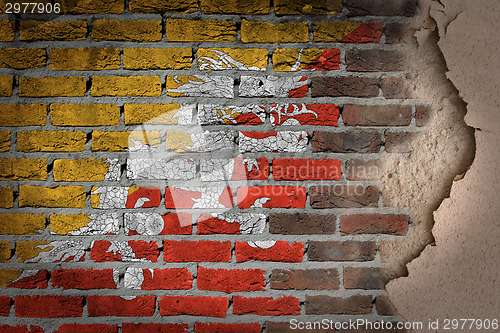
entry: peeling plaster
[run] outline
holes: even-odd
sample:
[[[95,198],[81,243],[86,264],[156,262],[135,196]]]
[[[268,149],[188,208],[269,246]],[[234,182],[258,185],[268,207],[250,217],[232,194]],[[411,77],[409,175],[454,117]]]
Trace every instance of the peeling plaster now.
[[[467,114],[465,118],[467,125],[475,128],[475,157],[470,169],[453,184],[449,197],[440,203],[438,196],[425,213],[424,225],[434,217],[435,223],[432,229],[433,241],[420,253],[414,252],[415,258],[407,265],[408,276],[390,281],[386,287],[392,302],[400,314],[409,321],[441,320],[440,330],[425,329],[426,332],[442,332],[444,318],[464,318],[497,319],[500,312],[500,252],[498,219],[500,208],[498,197],[500,183],[497,169],[500,158],[500,111],[499,84],[500,68],[498,61],[500,38],[498,31],[500,11],[496,0],[443,0],[438,1],[422,1],[421,8],[424,13],[429,9],[429,14],[436,23],[439,33],[438,49],[443,55],[447,68],[446,75],[458,90],[460,98],[468,104],[459,107],[457,117],[462,117],[466,107]],[[460,106],[460,102],[450,96],[440,101],[442,107]],[[456,144],[446,148],[448,152],[461,146]],[[423,192],[434,192],[434,188],[424,188]],[[465,151],[459,149],[451,153],[458,155]],[[435,183],[431,177],[426,184]],[[432,126],[439,126],[434,119]],[[462,162],[468,161],[470,156],[466,157]],[[449,134],[458,135],[454,130]],[[431,196],[424,194],[421,198]]]

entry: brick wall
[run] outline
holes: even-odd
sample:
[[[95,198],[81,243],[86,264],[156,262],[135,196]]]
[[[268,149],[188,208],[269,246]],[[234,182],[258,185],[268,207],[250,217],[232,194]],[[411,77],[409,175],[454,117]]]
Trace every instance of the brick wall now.
[[[408,46],[414,42],[406,27],[417,10],[415,1],[393,2],[360,0],[330,1],[277,0],[217,1],[102,0],[98,1],[63,1],[61,15],[1,15],[0,28],[0,152],[0,314],[5,332],[286,332],[289,319],[344,321],[348,318],[393,321],[398,318],[385,294],[380,243],[397,240],[411,232],[411,212],[385,207],[377,178],[381,161],[389,154],[406,152],[411,147],[404,144],[427,123],[428,107],[414,98],[408,76]]]

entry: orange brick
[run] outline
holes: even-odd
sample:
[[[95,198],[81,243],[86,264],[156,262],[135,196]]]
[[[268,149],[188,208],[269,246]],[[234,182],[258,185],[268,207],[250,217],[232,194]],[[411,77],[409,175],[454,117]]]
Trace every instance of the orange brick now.
[[[50,64],[49,66],[50,70],[103,70],[120,69],[120,50],[116,48],[57,48],[50,51]]]
[[[55,103],[50,105],[51,119],[52,124],[56,126],[104,126],[109,125],[111,126],[119,124],[120,116],[120,111],[119,107],[113,104],[63,104]]]
[[[83,151],[86,143],[86,137],[85,133],[79,131],[75,132],[61,130],[59,131],[26,131],[17,133],[17,150],[24,152],[72,152]]]
[[[248,1],[232,0],[200,0],[201,9],[202,13],[207,14],[244,14],[248,15],[261,14],[268,14],[270,10],[270,0],[252,0]]]
[[[139,131],[125,132],[114,132],[92,131],[92,151],[101,151],[114,152],[127,151],[127,148],[135,146],[134,140],[143,144],[154,146],[159,146],[161,142],[161,132],[157,131],[151,131],[143,132]]]
[[[47,41],[81,40],[85,40],[87,33],[87,22],[83,20],[63,22],[40,21],[34,20],[29,20],[27,21],[21,21],[20,34],[20,39],[24,41],[49,40]]]
[[[275,13],[279,15],[308,14],[308,15],[313,14],[337,14],[341,12],[343,8],[341,0],[274,0],[274,7]]]
[[[125,7],[124,0],[111,0],[89,1],[62,0],[61,0],[56,1],[61,4],[61,13],[68,14],[96,14],[100,13],[115,14],[119,14],[123,13]]]
[[[21,77],[19,80],[19,96],[28,97],[55,97],[59,96],[66,97],[80,97],[85,95],[86,91],[86,79],[83,77],[76,77]]]
[[[45,229],[45,225],[46,219],[44,214],[0,214],[0,234],[8,235],[36,235],[41,233]]]
[[[12,95],[13,85],[13,76],[5,75],[0,75],[0,97],[8,97]]]
[[[160,41],[162,37],[161,27],[161,21],[148,21],[142,20],[126,21],[122,20],[120,21],[113,19],[109,20],[105,19],[98,19],[93,22],[92,39],[96,41],[108,40],[115,41],[155,42]]]
[[[214,20],[198,20],[176,19],[166,19],[166,35],[168,41],[179,42],[201,42],[205,41],[212,42],[230,42],[236,40],[236,24],[230,21]]]
[[[241,41],[244,43],[299,43],[308,42],[309,40],[308,24],[305,22],[295,22],[275,24],[257,21],[249,21],[244,19],[242,22],[241,31]]]
[[[47,159],[26,159],[4,158],[0,160],[0,180],[47,180]]]
[[[0,20],[0,41],[3,42],[9,42],[14,40],[15,34],[15,21],[13,21],[5,19],[6,20]]]
[[[13,206],[13,188],[11,187],[0,187],[0,208],[12,208]]]
[[[189,69],[192,64],[192,48],[124,48],[123,60],[125,69],[139,70],[141,69],[145,70],[164,69]]]
[[[171,0],[167,1],[163,0],[129,0],[129,8],[130,12],[153,13],[190,13],[198,11],[198,0]]]
[[[42,126],[46,124],[47,112],[47,108],[45,104],[0,104],[0,123],[4,126],[21,126],[40,125]]]
[[[92,81],[91,95],[94,96],[161,96],[161,81],[159,76],[131,76],[127,77],[115,76],[93,76]]]
[[[47,54],[44,49],[34,48],[30,48],[26,49],[22,48],[4,48],[0,50],[0,68],[27,69],[34,68],[38,68],[42,67],[46,65],[47,58]]]
[[[0,152],[10,151],[11,139],[11,132],[8,130],[3,130],[5,131],[0,131]]]
[[[19,207],[39,207],[62,208],[85,208],[86,194],[84,186],[61,186],[53,188],[39,186],[23,185],[19,185]]]
[[[79,159],[75,160],[63,159],[59,159],[54,161],[53,173],[54,177],[54,181],[104,181],[106,176],[110,170],[111,163],[106,160],[108,159]]]
[[[5,263],[6,263],[10,262],[11,254],[11,247],[10,242],[6,241],[0,241],[0,262]]]

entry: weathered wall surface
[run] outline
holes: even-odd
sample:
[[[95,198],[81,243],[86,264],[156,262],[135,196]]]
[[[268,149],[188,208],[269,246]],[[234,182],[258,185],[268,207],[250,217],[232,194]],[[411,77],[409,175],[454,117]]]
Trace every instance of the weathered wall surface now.
[[[430,319],[440,319],[441,325],[438,330],[425,330],[430,332],[443,331],[443,320],[467,318],[498,319],[500,307],[500,270],[498,264],[500,256],[498,217],[500,213],[498,194],[500,187],[497,167],[500,156],[499,144],[500,138],[499,86],[500,68],[498,64],[500,37],[498,30],[500,14],[497,1],[464,1],[427,2],[424,7],[431,6],[430,14],[437,22],[440,34],[439,47],[443,53],[448,69],[447,75],[459,91],[460,95],[467,104],[467,114],[465,118],[468,125],[475,128],[476,152],[473,164],[462,179],[454,183],[449,198],[445,199],[434,214],[435,222],[432,232],[436,243],[426,248],[420,255],[408,265],[409,276],[392,281],[386,286],[391,299],[398,310],[406,319],[426,322]]]
[[[383,287],[388,279],[405,274],[404,265],[432,241],[432,216],[457,174],[465,172],[474,155],[473,131],[464,122],[465,106],[445,74],[446,65],[436,44],[438,37],[424,2],[418,10],[415,1],[247,1],[104,1],[63,1],[62,15],[1,15],[0,33],[3,43],[0,52],[0,149],[1,207],[0,234],[0,311],[7,328],[18,324],[17,331],[80,331],[97,330],[136,332],[140,329],[189,332],[289,332],[289,320],[315,321],[325,318],[338,322],[353,318],[393,321],[399,318],[387,298]]]

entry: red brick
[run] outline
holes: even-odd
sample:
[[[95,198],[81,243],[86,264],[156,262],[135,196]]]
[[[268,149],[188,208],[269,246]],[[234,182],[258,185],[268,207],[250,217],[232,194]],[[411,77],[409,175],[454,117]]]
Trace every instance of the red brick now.
[[[215,217],[208,213],[204,213],[199,217],[197,224],[197,234],[241,234],[240,229],[241,224],[237,222],[228,222],[223,219],[219,219],[218,217]]]
[[[103,240],[96,240],[93,245],[90,252],[90,258],[96,262],[117,261],[130,261],[131,258],[126,257],[124,259],[119,251],[108,251],[108,248],[113,244],[109,241]],[[159,255],[158,244],[153,241],[149,242],[143,241],[128,241],[127,243],[132,249],[135,255],[135,258],[143,258],[149,260],[156,263]]]
[[[229,300],[227,297],[189,296],[164,296],[159,300],[160,315],[167,316],[190,315],[225,318],[226,316],[229,305]]]
[[[193,208],[196,202],[195,200],[202,198],[202,192],[196,188],[188,188],[174,187],[170,186],[166,188],[165,197],[165,207],[168,209],[188,209]],[[233,205],[233,195],[230,187],[226,187],[218,197],[218,203],[230,209]]]
[[[407,126],[411,123],[412,114],[411,105],[372,105],[368,106],[364,105],[345,105],[342,115],[345,126]]]
[[[43,289],[48,287],[49,274],[47,270],[39,270],[35,275],[29,276],[8,284],[8,287],[12,288],[29,289]]]
[[[15,309],[16,317],[45,318],[76,317],[82,317],[84,298],[79,296],[70,297],[66,296],[41,295],[39,296],[15,296]]]
[[[377,180],[380,176],[381,170],[380,160],[368,160],[355,159],[347,161],[345,174],[347,180],[355,180],[362,181],[373,180]]]
[[[118,333],[118,325],[94,324],[63,324],[53,333]]]
[[[311,159],[273,159],[273,176],[275,180],[339,180],[341,175],[341,164],[340,160],[332,159],[321,159],[317,160]]]
[[[226,242],[208,241],[184,241],[164,240],[164,261],[167,262],[228,262],[231,258],[231,243],[227,241]]]
[[[272,289],[277,289],[284,290],[289,289],[304,290],[308,289],[317,290],[324,290],[339,289],[339,280],[338,271],[335,269],[318,269],[296,270],[274,269],[270,277],[270,285]]]
[[[271,214],[269,218],[269,232],[272,234],[333,234],[335,233],[336,219],[336,215],[318,215],[297,213],[293,214],[281,213]]]
[[[372,311],[372,296],[357,295],[346,298],[338,297],[333,297],[324,295],[312,296],[307,295],[305,302],[305,313],[309,315],[338,314],[353,314],[351,315],[370,314]]]
[[[264,291],[266,283],[264,276],[265,271],[258,269],[237,270],[217,269],[209,269],[202,267],[198,267],[197,283],[198,289],[203,290],[221,291],[226,293],[230,293],[238,291]]]
[[[243,262],[251,260],[264,261],[291,262],[302,262],[304,250],[302,241],[290,244],[286,241],[278,241],[270,248],[251,247],[247,242],[236,242],[235,247],[236,262]]]
[[[253,205],[260,206],[260,204],[255,202],[260,199],[261,203],[261,207],[268,208],[304,208],[306,201],[306,191],[305,187],[285,186],[256,186],[252,187],[242,187],[238,188],[237,192],[238,206],[243,209],[252,207]]]
[[[377,248],[375,242],[341,241],[309,241],[308,256],[309,261],[369,261],[374,260]]]
[[[152,316],[155,311],[155,295],[150,295],[148,296],[137,296],[131,300],[126,300],[119,296],[87,296],[87,305],[89,317],[106,316],[118,316],[131,317]]]
[[[358,49],[346,50],[346,63],[348,71],[363,72],[395,71],[401,71],[407,68],[408,64],[404,56],[400,51],[390,50],[368,49],[362,50]]]
[[[389,1],[381,0],[346,0],[342,2],[349,12],[349,15],[354,16],[366,15],[375,16],[412,16],[416,13],[417,0],[411,0]]]
[[[87,270],[83,269],[57,269],[52,272],[51,282],[54,288],[72,289],[80,289],[84,290],[91,289],[116,289],[116,285],[113,279],[113,269],[96,270],[92,269]]]
[[[397,309],[394,306],[387,295],[383,295],[376,297],[375,306],[376,310],[379,315],[396,316],[398,315]]]
[[[412,151],[419,144],[418,137],[421,133],[411,132],[385,132],[385,148],[386,152],[391,153],[407,153]]]
[[[312,186],[310,189],[310,203],[311,207],[316,209],[333,208],[356,208],[377,207],[379,198],[379,190],[376,186],[350,185],[333,185],[331,186]]]
[[[407,234],[409,223],[409,216],[405,215],[385,214],[361,214],[357,215],[345,215],[341,216],[340,225],[340,230],[342,235],[353,234],[380,234],[403,235]]]
[[[311,85],[312,97],[340,97],[345,96],[362,98],[377,97],[379,94],[379,78],[359,77],[313,77],[311,80]]]
[[[232,333],[236,332],[241,333],[261,333],[261,328],[260,324],[255,322],[253,323],[205,323],[199,322],[195,324],[194,333]]]
[[[0,316],[9,316],[10,312],[11,304],[11,298],[7,296],[0,296]]]
[[[314,132],[312,139],[312,144],[313,152],[352,153],[375,153],[379,152],[381,144],[381,138],[379,133],[370,131],[351,131],[347,132]]]
[[[193,278],[190,272],[185,268],[174,268],[170,269],[154,269],[153,275],[149,269],[143,269],[144,279],[141,289],[146,290],[155,290],[159,289],[163,290],[184,289],[191,289],[192,287]]]
[[[275,299],[271,297],[262,297],[248,298],[241,296],[233,296],[233,314],[241,315],[245,314],[264,315],[271,315],[275,316],[284,315],[300,315],[300,302],[298,298],[285,296]]]
[[[431,113],[431,108],[428,106],[421,105],[417,105],[416,108],[415,118],[416,120],[416,126],[421,127],[421,126],[425,126],[429,124]]]
[[[267,158],[264,157],[260,158],[256,158],[257,163],[258,167],[254,165],[249,172],[246,163],[243,163],[244,159],[242,158],[238,158],[234,159],[234,168],[233,173],[231,179],[234,180],[267,180],[269,176],[269,162]]]
[[[361,267],[345,267],[344,270],[344,287],[347,289],[363,289],[367,290],[376,289],[383,289],[386,282],[379,268]]]
[[[306,105],[292,104],[271,104],[271,123],[275,126],[300,125],[333,126],[338,126],[338,120],[340,113],[340,107],[333,104],[310,104]],[[301,113],[297,114],[297,110],[301,110]]]
[[[174,324],[168,323],[170,324],[150,323],[122,323],[122,333],[185,333],[189,327],[189,324]]]
[[[16,326],[4,325],[0,325],[0,332],[5,333],[44,333],[43,329],[41,327],[34,325],[30,325],[29,329],[27,325],[20,325]]]

